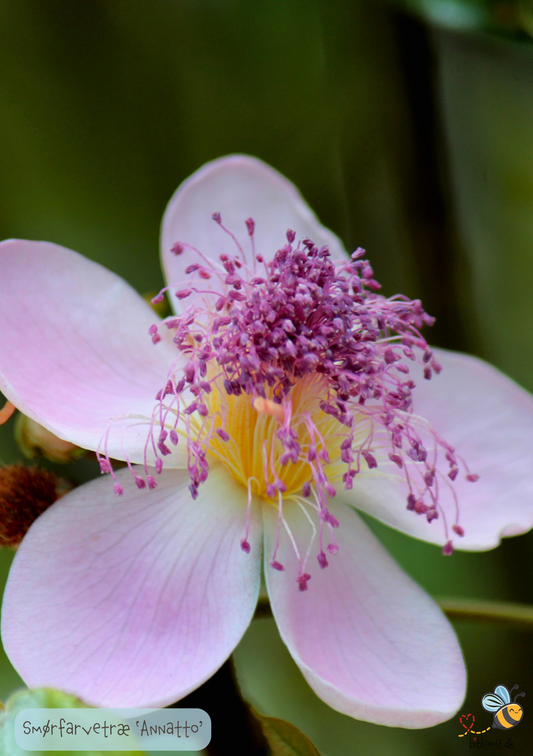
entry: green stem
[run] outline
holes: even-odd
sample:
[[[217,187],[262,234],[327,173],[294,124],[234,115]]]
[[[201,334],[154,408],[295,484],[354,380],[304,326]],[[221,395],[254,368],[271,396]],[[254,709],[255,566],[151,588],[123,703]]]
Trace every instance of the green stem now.
[[[533,630],[533,606],[495,601],[464,598],[454,598],[442,597],[435,600],[449,619],[456,620],[491,623],[522,629]],[[260,597],[255,614],[256,619],[272,617],[272,612],[268,598]]]
[[[510,627],[533,630],[533,606],[499,601],[441,597],[436,599],[438,604],[449,619],[456,620],[482,622],[504,625]]]
[[[205,751],[206,756],[226,756],[230,754],[244,754],[248,756],[266,756],[269,752],[267,743],[260,724],[252,713],[241,695],[232,661],[231,656],[214,675],[193,692],[169,708],[201,708],[210,715],[212,722],[212,739]]]

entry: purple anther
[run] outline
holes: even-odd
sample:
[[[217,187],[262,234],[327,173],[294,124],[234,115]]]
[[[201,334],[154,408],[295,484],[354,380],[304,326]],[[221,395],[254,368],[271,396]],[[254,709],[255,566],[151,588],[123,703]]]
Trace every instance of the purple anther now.
[[[325,464],[329,464],[330,460],[328,451],[326,449],[322,449],[318,454],[318,456]]]
[[[270,498],[275,498],[277,495],[277,490],[274,484],[270,483],[272,484],[267,485],[266,492],[267,496]]]
[[[286,233],[286,237],[290,245],[291,244],[293,243],[296,237],[296,234],[294,230],[290,229],[288,229]]]
[[[333,486],[329,481],[325,481],[324,488],[326,492],[329,497],[334,497],[336,494],[336,490]]]
[[[157,484],[153,476],[149,475],[148,475],[146,480],[147,480],[148,487],[150,490],[154,490],[157,486]]]
[[[325,518],[324,518],[326,522],[334,528],[338,528],[339,526],[339,522],[331,513],[327,512]]]
[[[149,335],[151,335],[151,336],[157,333],[158,330],[157,325],[153,324],[154,325],[151,325],[148,331]]]
[[[190,296],[192,292],[192,289],[182,289],[184,290],[180,290],[176,291],[175,296],[180,300],[182,300]]]
[[[164,301],[165,298],[163,293],[159,293],[151,299],[151,303],[155,305],[156,304],[158,304]]]
[[[452,529],[458,536],[463,537],[464,537],[465,532],[463,528],[459,525],[455,523],[452,527]]]
[[[426,380],[430,380],[432,376],[432,371],[430,367],[429,366],[425,366],[424,369],[424,377]]]
[[[270,566],[277,570],[278,571],[284,571],[285,568],[284,567],[280,562],[274,560],[270,562]]]
[[[255,227],[255,222],[251,217],[244,221],[245,222],[249,236],[253,236],[254,231]]]
[[[454,552],[453,544],[451,540],[449,540],[443,547],[442,551],[443,555],[450,555]]]
[[[403,467],[403,461],[401,457],[397,454],[389,453],[389,457],[392,462],[394,462],[401,470]]]
[[[173,428],[170,432],[169,436],[170,440],[173,445],[177,445],[179,440],[179,437],[177,431]]]
[[[308,573],[304,573],[297,577],[297,579],[298,585],[301,592],[308,590],[308,582],[311,578],[312,577]]]
[[[228,294],[227,298],[230,302],[233,301],[244,302],[247,298],[245,294],[241,292],[235,290],[231,290]]]
[[[211,217],[216,223],[220,225],[222,221],[220,212],[214,212]]]
[[[157,333],[152,336],[152,342],[154,345],[160,342],[161,340],[161,338],[158,333]]]
[[[110,464],[106,459],[100,458],[99,461],[100,470],[102,474],[106,474],[111,472],[111,468],[112,469]]]
[[[176,242],[171,248],[170,252],[177,256],[181,254],[184,250],[184,245],[180,242]]]
[[[475,482],[480,479],[478,478],[481,477],[477,474],[474,474],[470,473],[468,475],[467,473],[466,479],[471,482]]]
[[[365,460],[370,470],[371,469],[376,468],[378,465],[377,461],[375,458],[369,451],[363,450],[361,453]]]
[[[428,523],[431,523],[434,519],[438,519],[439,515],[437,510],[433,508],[431,508],[427,511],[426,516]]]
[[[207,270],[204,268],[200,268],[199,271],[199,277],[204,280],[209,280],[211,277],[211,273]]]
[[[428,512],[429,508],[422,500],[418,500],[415,504],[414,509],[415,512],[420,515],[425,514]]]
[[[240,543],[242,551],[243,550],[246,554],[250,553],[250,546],[249,542],[245,539],[242,539]]]
[[[307,482],[303,484],[302,493],[303,497],[308,498],[311,494],[311,483]]]
[[[216,430],[217,435],[224,441],[227,442],[230,438],[229,434],[224,430],[220,428]]]
[[[427,486],[429,487],[433,486],[434,482],[434,471],[429,470],[431,471],[427,471],[424,475],[424,480]]]
[[[198,403],[197,410],[200,416],[205,417],[207,417],[209,413],[208,409],[206,405],[202,403]]]
[[[194,363],[189,361],[185,366],[183,369],[184,375],[185,378],[187,382],[192,383],[194,379],[195,373],[195,367]]]
[[[190,265],[185,268],[185,273],[188,275],[199,270],[200,266],[200,265],[195,263]]]
[[[144,479],[141,477],[137,475],[134,476],[135,482],[136,484],[139,489],[143,489],[146,487],[146,483]]]
[[[323,569],[327,567],[329,563],[328,562],[325,554],[322,550],[317,556],[317,559],[320,566]]]
[[[333,555],[337,554],[339,549],[338,545],[335,543],[331,544],[330,543],[327,547],[328,552]]]
[[[415,510],[416,502],[416,498],[414,494],[410,493],[407,498],[407,506],[406,508],[411,511]]]
[[[362,271],[362,276],[365,280],[366,278],[366,283],[368,286],[368,282],[373,279],[373,275],[374,275],[372,267],[371,267],[367,262]]]
[[[115,495],[120,496],[123,494],[123,487],[117,482],[115,482],[114,487],[114,491]]]
[[[163,464],[162,459],[158,457],[156,460],[155,467],[157,473],[160,474],[161,474],[163,468]]]
[[[427,450],[422,446],[420,446],[418,450],[416,461],[421,462],[425,462],[427,458]]]
[[[453,481],[455,480],[459,472],[459,468],[457,467],[453,467],[448,473],[448,477]]]

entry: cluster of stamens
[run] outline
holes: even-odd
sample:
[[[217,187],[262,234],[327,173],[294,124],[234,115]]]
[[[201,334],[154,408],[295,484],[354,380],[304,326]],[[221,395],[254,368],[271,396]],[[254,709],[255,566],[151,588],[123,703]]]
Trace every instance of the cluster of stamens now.
[[[147,442],[154,448],[156,473],[160,473],[173,444],[187,443],[191,495],[196,499],[199,487],[208,478],[210,454],[230,466],[235,477],[248,487],[248,506],[254,493],[279,506],[278,543],[270,564],[276,569],[284,569],[276,559],[284,502],[291,498],[303,508],[310,505],[318,515],[320,548],[317,559],[322,568],[328,564],[322,541],[324,524],[328,526],[333,540],[326,548],[331,554],[338,550],[332,531],[339,524],[328,510],[328,500],[337,494],[335,484],[351,489],[356,475],[381,466],[388,475],[392,467],[407,482],[407,509],[431,522],[442,517],[448,540],[448,526],[439,499],[439,485],[451,486],[463,464],[468,480],[477,480],[447,442],[414,413],[409,363],[419,362],[427,381],[442,370],[419,330],[435,321],[422,308],[421,302],[399,295],[385,299],[361,247],[345,261],[334,263],[326,246],[319,248],[307,237],[295,244],[295,231],[287,231],[286,242],[269,262],[254,251],[254,220],[245,221],[253,250],[251,267],[236,237],[224,227],[219,213],[212,218],[236,243],[236,255],[221,254],[216,262],[183,242],[176,243],[171,251],[178,256],[187,248],[196,253],[198,262],[186,267],[187,280],[172,287],[178,300],[194,299],[181,315],[166,319],[165,326],[172,331],[179,355],[158,395]],[[272,422],[259,450],[261,472],[235,460],[235,452],[224,452],[224,445],[231,446],[231,413],[237,401],[245,401],[260,415],[268,415]],[[146,480],[134,472],[138,487],[157,485],[145,464]],[[305,591],[309,577],[300,556],[299,588]],[[292,465],[299,467],[292,479],[298,490],[288,490],[286,469]],[[315,404],[294,399],[304,384]],[[461,537],[464,533],[459,522],[456,494],[453,531]],[[218,279],[220,295],[202,287],[208,279]],[[149,332],[155,345],[160,341],[159,326],[153,325]],[[102,471],[113,472],[109,460],[101,457]],[[452,553],[452,541],[447,540],[443,553]],[[446,458],[447,473],[438,465],[442,456]],[[249,552],[247,532],[240,545]],[[154,299],[161,301],[167,288]]]

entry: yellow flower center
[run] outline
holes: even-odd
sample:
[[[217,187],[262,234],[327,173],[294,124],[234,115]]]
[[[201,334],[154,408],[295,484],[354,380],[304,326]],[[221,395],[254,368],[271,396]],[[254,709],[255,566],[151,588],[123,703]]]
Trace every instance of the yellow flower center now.
[[[239,396],[227,395],[222,388],[215,388],[206,398],[209,404],[209,416],[215,418],[215,429],[222,428],[231,437],[225,442],[214,433],[209,442],[209,453],[223,464],[234,479],[260,497],[273,499],[267,492],[267,488],[279,480],[285,485],[284,497],[301,492],[306,482],[313,484],[313,469],[322,468],[329,480],[338,476],[339,447],[345,437],[346,431],[338,421],[320,409],[320,401],[326,397],[326,381],[317,374],[302,378],[293,388],[288,399],[282,405],[274,403],[272,399],[253,398],[245,393]],[[283,462],[282,457],[287,450],[277,435],[282,427],[295,431],[300,449],[297,460]],[[313,447],[316,451],[316,460],[310,463],[310,451],[313,458]]]

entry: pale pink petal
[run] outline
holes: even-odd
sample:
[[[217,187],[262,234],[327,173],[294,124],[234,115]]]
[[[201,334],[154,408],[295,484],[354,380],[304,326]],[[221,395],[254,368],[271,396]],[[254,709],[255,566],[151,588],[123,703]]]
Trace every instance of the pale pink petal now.
[[[299,592],[295,578],[298,568],[294,550],[283,532],[277,559],[286,567],[282,573],[272,569],[268,563],[275,542],[276,509],[265,507],[265,569],[272,608],[282,637],[306,679],[318,696],[335,709],[350,716],[379,724],[409,728],[429,727],[450,718],[459,709],[465,693],[465,670],[460,648],[452,628],[440,610],[427,594],[402,571],[352,509],[331,503],[331,511],[341,524],[336,533],[340,549],[336,555],[328,555],[329,566],[321,570],[313,556],[305,568],[311,575],[306,592]],[[298,508],[286,506],[285,511],[288,523],[297,542],[309,533],[309,527]]]
[[[252,512],[249,555],[241,549],[240,542],[245,533],[246,493],[220,466],[213,470],[195,502],[190,498],[187,473],[180,471],[163,472],[156,491],[139,491],[127,473],[118,472],[126,493],[118,500],[107,477],[80,487],[47,510],[33,525],[19,548],[8,579],[3,608],[3,641],[11,661],[29,687],[54,687],[76,695],[91,704],[107,707],[164,706],[180,698],[208,679],[232,652],[252,618],[259,590],[261,539],[261,519],[255,508]]]
[[[165,385],[168,372],[177,356],[177,351],[166,338],[154,346],[148,333],[150,326],[159,320],[152,310],[126,282],[101,266],[65,248],[49,243],[14,240],[0,243],[0,389],[16,407],[60,437],[87,449],[96,450],[112,418],[116,418],[109,436],[108,449],[110,456],[123,459],[127,453],[133,461],[141,461],[157,392]]]
[[[354,481],[354,491],[340,493],[341,499],[398,529],[418,538],[441,544],[453,538],[454,548],[472,550],[490,549],[497,546],[501,538],[526,532],[533,527],[533,397],[496,369],[480,359],[439,349],[434,352],[444,370],[429,381],[424,379],[417,365],[411,371],[417,385],[413,392],[415,412],[430,421],[432,428],[454,447],[457,454],[465,460],[471,472],[480,475],[478,482],[467,481],[463,466],[453,485],[459,504],[458,522],[466,534],[461,538],[450,529],[457,520],[456,506],[447,474],[449,467],[441,451],[440,466],[444,473],[439,479],[439,499],[442,506],[441,517],[429,524],[424,517],[406,509],[407,489],[394,465],[386,464]],[[447,533],[444,527],[444,517],[448,527]]]
[[[214,212],[220,212],[223,225],[234,234],[240,244],[250,271],[254,270],[252,248],[245,221],[251,217],[255,222],[255,250],[267,260],[272,259],[276,251],[286,243],[286,231],[290,228],[296,232],[296,240],[309,236],[319,247],[327,243],[334,259],[346,260],[346,254],[338,237],[322,225],[305,202],[296,187],[279,173],[259,159],[243,155],[232,155],[208,163],[190,177],[177,189],[165,212],[162,225],[161,245],[162,261],[168,283],[178,289],[188,288],[188,283],[195,275],[185,275],[185,267],[195,263],[204,264],[205,260],[187,247],[181,255],[175,256],[170,250],[176,242],[185,242],[209,257],[220,267],[219,255],[223,253],[233,256],[241,256],[236,244],[211,217]],[[209,280],[198,281],[193,285],[200,289],[222,291],[221,277],[215,275]],[[186,299],[180,301],[172,297],[173,306],[179,311],[192,300]],[[263,273],[262,265],[256,264],[257,276]]]

